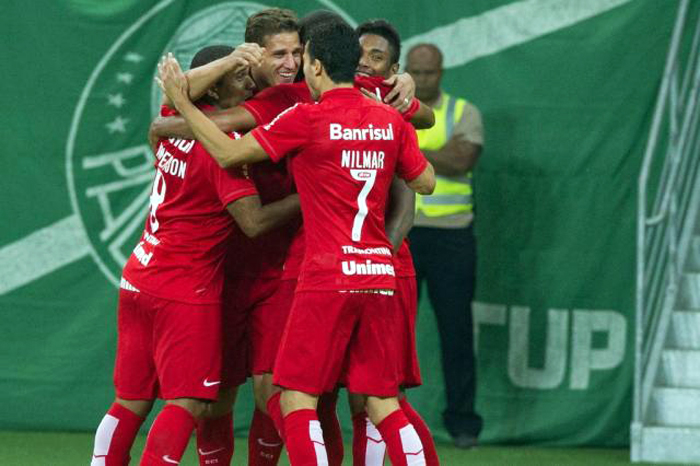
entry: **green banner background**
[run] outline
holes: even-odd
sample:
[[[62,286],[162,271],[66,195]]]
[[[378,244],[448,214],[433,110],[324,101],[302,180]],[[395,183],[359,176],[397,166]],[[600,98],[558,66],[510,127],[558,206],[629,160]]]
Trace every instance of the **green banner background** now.
[[[300,15],[317,8],[336,8],[356,22],[382,16],[395,23],[405,41],[429,40],[440,35],[433,29],[454,27],[439,39],[450,65],[444,79],[445,90],[473,101],[484,113],[487,145],[476,172],[477,226],[479,256],[477,321],[479,378],[478,406],[485,419],[484,441],[568,445],[627,445],[631,403],[635,196],[636,178],[678,2],[674,1],[473,0],[469,2],[389,1],[379,2],[278,1],[273,5],[294,8]],[[112,399],[111,375],[115,345],[115,314],[120,258],[128,254],[142,225],[146,191],[151,179],[145,132],[154,110],[153,77],[158,56],[170,49],[183,56],[210,42],[240,43],[245,12],[274,4],[245,2],[39,0],[6,4],[0,22],[2,30],[2,170],[0,222],[0,391],[5,401],[0,409],[0,429],[93,430]],[[419,346],[425,384],[408,395],[440,438],[447,438],[439,418],[444,404],[436,328],[428,304],[422,302],[419,320]],[[236,408],[237,432],[244,433],[253,404],[246,388]]]

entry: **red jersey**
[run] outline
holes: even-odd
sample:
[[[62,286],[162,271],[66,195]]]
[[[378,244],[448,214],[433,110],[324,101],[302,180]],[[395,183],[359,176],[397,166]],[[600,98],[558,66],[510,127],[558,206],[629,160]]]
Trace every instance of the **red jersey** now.
[[[241,277],[278,278],[282,273],[282,267],[290,244],[296,232],[297,223],[292,222],[255,238],[249,238],[241,230],[237,231],[236,240],[232,244],[232,257],[226,261],[226,277]],[[292,180],[287,171],[285,164],[275,164],[271,160],[248,165],[248,175],[255,185],[263,205],[282,199],[293,192]]]
[[[291,154],[294,179],[299,193],[304,223],[306,248],[297,290],[393,289],[395,275],[390,244],[385,233],[384,217],[389,186],[395,173],[407,180],[412,180],[425,170],[427,162],[418,149],[415,132],[394,109],[366,98],[353,88],[338,88],[324,93],[317,105],[298,104],[279,115],[269,124],[255,129],[252,133],[273,161],[277,161],[287,154]]]
[[[255,118],[257,125],[266,124],[281,112],[297,103],[314,103],[305,80],[297,83],[281,84],[265,89],[241,105]],[[369,77],[360,76],[355,78],[354,85],[358,89],[363,88],[377,95],[382,99],[391,91],[392,87],[383,83],[385,79],[379,76]],[[421,105],[415,97],[407,110],[402,113],[405,120],[410,121]]]
[[[239,197],[256,193],[254,185],[240,170],[222,170],[199,143],[193,140],[171,138],[160,140],[157,147],[155,165],[156,172],[150,199],[150,207],[142,237],[129,258],[123,272],[124,278],[138,289],[159,298],[195,304],[218,303],[221,299],[223,275],[223,263],[227,242],[234,221],[226,210],[228,204]],[[166,117],[174,113],[164,106],[160,113]]]
[[[265,89],[257,94],[252,98],[241,104],[255,119],[257,125],[260,126],[270,122],[280,113],[290,107],[298,103],[314,103],[308,87],[304,81],[300,82],[287,84],[281,84]]]
[[[383,83],[386,78],[379,76],[373,76],[369,77],[365,76],[355,76],[354,85],[357,88],[363,88],[376,95],[383,100],[393,87]],[[406,121],[410,121],[420,107],[419,101],[415,98],[413,98],[408,108],[403,112],[402,115]]]

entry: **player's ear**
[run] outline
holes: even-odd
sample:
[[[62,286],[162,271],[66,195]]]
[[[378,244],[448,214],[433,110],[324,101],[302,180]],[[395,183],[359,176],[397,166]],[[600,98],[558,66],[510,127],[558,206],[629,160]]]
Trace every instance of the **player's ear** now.
[[[392,74],[397,74],[399,71],[399,64],[398,62],[391,65],[390,70]]]
[[[313,62],[313,68],[315,76],[321,76],[324,70],[323,65],[318,59],[314,59]]]

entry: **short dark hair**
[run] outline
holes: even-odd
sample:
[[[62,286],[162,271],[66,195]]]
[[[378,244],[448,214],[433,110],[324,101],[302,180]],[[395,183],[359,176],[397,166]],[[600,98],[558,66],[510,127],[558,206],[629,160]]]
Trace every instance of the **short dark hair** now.
[[[233,47],[226,45],[212,45],[203,48],[197,52],[191,60],[190,69],[196,68],[207,64],[220,58],[222,58],[232,53],[235,49]]]
[[[361,56],[361,51],[357,34],[353,28],[346,23],[328,22],[313,28],[310,32],[307,44],[309,56],[312,60],[317,59],[322,63],[328,76],[334,83],[352,82]]]
[[[347,23],[339,14],[329,10],[319,9],[309,13],[299,20],[299,33],[301,42],[305,43],[312,29],[320,25],[325,24],[328,22],[332,22]]]
[[[266,36],[272,35],[285,32],[299,32],[299,26],[296,14],[292,11],[288,9],[274,8],[269,8],[260,11],[252,15],[247,19],[245,33],[245,42],[252,43],[256,43],[261,46],[264,46],[264,41]]]
[[[360,37],[365,34],[375,34],[387,40],[389,44],[391,53],[390,60],[392,65],[399,62],[401,47],[401,40],[396,28],[387,21],[383,19],[374,19],[365,22],[359,25],[356,30],[359,38]]]

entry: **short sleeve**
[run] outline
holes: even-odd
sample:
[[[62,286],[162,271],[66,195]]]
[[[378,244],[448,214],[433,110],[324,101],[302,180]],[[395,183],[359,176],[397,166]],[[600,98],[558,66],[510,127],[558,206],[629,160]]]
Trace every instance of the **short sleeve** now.
[[[294,84],[280,84],[263,90],[250,99],[243,103],[242,105],[254,118],[258,126],[268,123],[283,111],[297,103],[311,100],[310,95],[306,89]],[[308,97],[304,95],[305,89]]]
[[[308,112],[309,105],[300,104],[296,104],[278,115],[268,124],[256,128],[251,133],[269,156],[275,163],[287,154],[300,148],[307,142],[311,128],[309,123]]]
[[[419,149],[416,132],[410,124],[404,122],[403,127],[401,143],[401,147],[399,151],[399,156],[396,169],[398,176],[407,181],[411,181],[420,175],[425,169],[428,163],[426,159]]]
[[[214,162],[210,155],[206,151],[201,144],[196,144],[195,149],[202,152],[201,156],[209,158],[210,166],[211,179],[221,203],[224,208],[231,203],[243,197],[259,194],[254,183],[247,174],[245,166],[232,168],[228,169],[224,169]],[[231,133],[229,136],[238,140],[241,136],[236,133]]]

